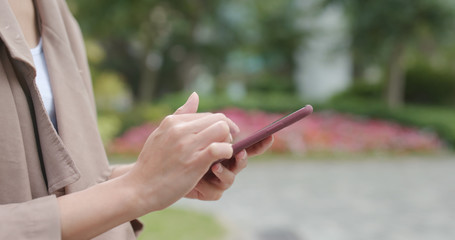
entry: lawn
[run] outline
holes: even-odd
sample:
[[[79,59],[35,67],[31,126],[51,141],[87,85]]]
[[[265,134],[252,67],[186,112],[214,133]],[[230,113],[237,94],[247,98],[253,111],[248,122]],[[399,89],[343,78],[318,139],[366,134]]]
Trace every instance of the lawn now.
[[[226,232],[226,231],[216,220],[213,216],[180,208],[173,207],[157,212],[153,212],[139,219],[145,224],[144,229],[138,240],[217,240],[222,239]]]

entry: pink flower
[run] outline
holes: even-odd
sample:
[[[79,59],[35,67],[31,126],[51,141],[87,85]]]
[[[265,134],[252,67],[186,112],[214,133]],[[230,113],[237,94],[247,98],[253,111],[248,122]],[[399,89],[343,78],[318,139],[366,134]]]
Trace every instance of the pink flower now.
[[[331,112],[317,112],[275,134],[275,141],[270,150],[274,152],[315,153],[357,153],[380,152],[434,152],[441,151],[445,146],[442,140],[434,133],[400,125],[392,122],[387,121]],[[242,139],[285,115],[279,114],[273,114],[257,111],[248,112],[237,108],[229,108],[221,111],[238,125],[242,132],[236,138]],[[138,154],[149,135],[158,125],[153,123],[148,123],[132,128],[113,141],[109,148],[110,153],[123,154]]]

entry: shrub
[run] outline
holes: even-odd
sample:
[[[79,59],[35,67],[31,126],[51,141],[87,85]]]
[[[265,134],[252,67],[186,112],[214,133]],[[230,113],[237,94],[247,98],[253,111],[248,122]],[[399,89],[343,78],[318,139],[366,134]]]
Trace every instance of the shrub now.
[[[346,90],[334,97],[335,99],[342,98],[350,98],[352,97],[370,99],[381,99],[383,95],[384,83],[381,82],[377,83],[370,83],[363,81],[358,81],[360,82],[356,82]]]
[[[121,133],[128,129],[132,127],[138,126],[146,122],[157,122],[162,120],[166,116],[172,113],[172,109],[168,106],[164,104],[148,104],[142,103],[144,104],[139,104],[135,106],[127,112],[119,113],[122,120],[122,127],[120,131]]]
[[[419,104],[440,105],[455,105],[455,75],[452,71],[444,70],[439,70],[423,64],[417,64],[407,70],[406,75],[405,101],[409,103]]]
[[[101,137],[104,144],[107,145],[111,143],[111,142],[120,132],[122,124],[121,120],[118,115],[114,114],[100,114],[98,117],[98,126]]]

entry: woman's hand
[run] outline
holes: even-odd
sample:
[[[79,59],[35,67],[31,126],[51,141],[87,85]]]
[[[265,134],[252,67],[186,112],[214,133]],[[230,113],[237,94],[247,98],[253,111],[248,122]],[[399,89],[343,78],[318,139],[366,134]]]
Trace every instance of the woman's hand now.
[[[273,142],[273,136],[271,136],[247,149],[242,151],[236,155],[234,159],[228,160],[224,163],[217,163],[211,167],[211,171],[207,172],[192,191],[184,197],[202,200],[218,200],[227,189],[231,187],[234,182],[236,175],[247,166],[247,157],[261,154],[271,146]]]
[[[190,192],[194,188],[209,169],[213,162],[222,158],[228,158],[232,156],[232,134],[239,131],[236,125],[222,114],[196,113],[198,102],[197,94],[193,94],[179,111],[184,114],[176,114],[166,117],[155,131],[149,137],[145,144],[137,162],[127,174],[127,179],[138,188],[139,204],[148,211],[159,210],[169,206]]]
[[[198,102],[197,95],[193,94],[188,100],[186,104],[173,115],[166,118],[161,124],[149,137],[136,163],[118,168],[113,172],[110,180],[81,191],[59,197],[58,202],[61,219],[62,239],[90,239],[114,227],[153,211],[162,209],[170,205],[184,196],[206,200],[218,199],[224,191],[232,185],[236,174],[246,166],[246,152],[251,155],[262,153],[270,145],[272,138],[267,139],[256,145],[238,154],[232,166],[223,166],[219,163],[209,168],[216,160],[232,156],[232,135],[239,131],[238,127],[222,114],[196,113]]]
[[[247,166],[247,157],[261,154],[269,148],[273,142],[273,136],[271,136],[239,153],[235,156],[234,160],[224,164],[218,163],[212,166],[211,168],[197,184],[185,197],[194,199],[205,200],[216,200],[220,199],[222,195],[234,182],[236,175]],[[177,110],[174,114],[177,115],[196,112],[198,105],[198,99],[190,97],[186,104]],[[234,138],[236,133],[238,132],[238,127],[232,134]],[[222,158],[214,159],[215,161]],[[231,156],[227,157],[231,159]]]

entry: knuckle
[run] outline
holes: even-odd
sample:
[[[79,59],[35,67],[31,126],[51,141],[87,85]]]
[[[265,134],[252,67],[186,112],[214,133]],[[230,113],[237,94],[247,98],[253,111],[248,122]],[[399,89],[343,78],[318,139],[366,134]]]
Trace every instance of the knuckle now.
[[[248,160],[246,159],[242,161],[242,169],[246,168],[248,165]]]
[[[226,114],[220,113],[216,113],[212,115],[217,118],[218,119],[219,119],[223,120],[227,118],[225,115]]]
[[[214,193],[212,197],[213,200],[217,201],[221,199],[223,194],[223,192],[219,191],[218,191]]]
[[[174,124],[175,124],[175,116],[173,115],[169,115],[167,116],[163,119],[162,124],[165,126],[170,126]]]
[[[182,129],[178,126],[173,125],[175,126],[170,126],[168,130],[168,134],[171,136],[175,136],[178,135],[181,130]]]
[[[245,160],[239,160],[238,162],[237,160],[237,164],[236,169],[239,171],[246,168],[247,166],[247,161]]]
[[[211,143],[208,147],[207,149],[209,156],[213,158],[216,157],[217,157],[217,151],[218,153],[217,144],[215,143]]]
[[[230,158],[232,154],[232,148],[230,144],[224,143],[213,142],[207,147],[208,155],[213,159]]]
[[[230,177],[230,178],[225,179],[223,187],[225,189],[227,189],[234,184],[234,179],[235,179],[234,177]]]
[[[228,124],[226,123],[228,122],[223,121],[219,121],[218,123],[220,126],[221,133],[224,135],[226,135],[230,133],[230,129]]]
[[[227,139],[226,137],[225,142],[229,143],[233,142],[233,139],[231,134],[228,134]]]
[[[183,123],[181,124],[179,124],[173,125],[172,129],[175,135],[176,134],[182,133],[185,127]]]

